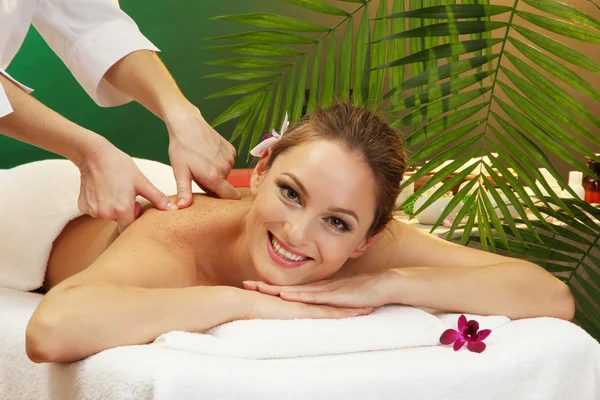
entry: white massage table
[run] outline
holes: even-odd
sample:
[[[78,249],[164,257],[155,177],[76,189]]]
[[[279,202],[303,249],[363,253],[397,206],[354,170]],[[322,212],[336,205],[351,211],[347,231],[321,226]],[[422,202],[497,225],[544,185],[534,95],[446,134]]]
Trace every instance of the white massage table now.
[[[80,362],[68,364],[34,364],[27,359],[24,348],[24,331],[29,318],[42,296],[8,289],[0,289],[0,399],[12,400],[129,399],[242,399],[246,400],[283,399],[424,399],[591,400],[600,399],[600,344],[576,326],[567,322],[549,318],[514,321],[496,330],[486,341],[488,347],[484,353],[476,354],[463,350],[456,352],[444,345],[341,355],[289,359],[255,360],[214,357],[163,348],[154,345],[122,347],[105,351]]]

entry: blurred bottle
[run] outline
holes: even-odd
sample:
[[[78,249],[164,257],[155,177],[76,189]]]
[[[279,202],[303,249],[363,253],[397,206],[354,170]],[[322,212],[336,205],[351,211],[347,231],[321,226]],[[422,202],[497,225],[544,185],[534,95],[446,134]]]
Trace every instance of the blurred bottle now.
[[[585,191],[583,187],[583,173],[580,171],[570,171],[569,174],[568,185],[575,193],[579,199],[585,199]],[[561,197],[566,198],[574,198],[569,191],[563,189]]]
[[[600,203],[600,163],[586,157],[587,159],[587,164],[590,169],[597,174],[594,176],[587,175],[583,180],[583,187],[585,191],[585,201],[591,204],[596,203]]]

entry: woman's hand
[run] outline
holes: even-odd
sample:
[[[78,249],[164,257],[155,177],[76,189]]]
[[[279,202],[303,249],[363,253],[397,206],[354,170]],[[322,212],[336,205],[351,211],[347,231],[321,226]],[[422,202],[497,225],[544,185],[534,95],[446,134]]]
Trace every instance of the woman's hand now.
[[[375,309],[371,308],[354,308],[336,307],[306,304],[283,300],[280,298],[256,292],[245,292],[250,296],[248,304],[251,305],[243,319],[335,319],[359,316],[370,314]]]
[[[270,285],[264,282],[244,281],[244,287],[249,290],[254,290],[274,296],[278,296],[282,299],[289,301],[305,303],[327,305],[337,307],[377,307],[391,303],[392,282],[395,274],[391,274],[387,271],[377,273],[358,275],[352,277],[320,281],[302,285],[290,286],[282,286]]]

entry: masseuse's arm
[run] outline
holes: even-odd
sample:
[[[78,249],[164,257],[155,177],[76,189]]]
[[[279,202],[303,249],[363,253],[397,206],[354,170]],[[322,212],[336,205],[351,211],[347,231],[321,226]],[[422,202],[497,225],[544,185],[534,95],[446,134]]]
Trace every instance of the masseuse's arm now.
[[[154,52],[147,50],[138,50],[127,55],[113,65],[103,77],[114,87],[137,101],[165,122],[169,132],[169,155],[178,187],[178,205],[182,208],[191,205],[191,181],[195,180],[200,186],[214,192],[221,198],[240,199],[238,191],[226,180],[234,164],[235,148],[207,123],[197,108],[185,98],[167,69]]]
[[[0,83],[3,87],[14,111],[0,119],[0,133],[66,157],[77,165],[81,164],[84,159],[110,144],[105,138],[68,120],[44,105],[18,87],[0,73]]]

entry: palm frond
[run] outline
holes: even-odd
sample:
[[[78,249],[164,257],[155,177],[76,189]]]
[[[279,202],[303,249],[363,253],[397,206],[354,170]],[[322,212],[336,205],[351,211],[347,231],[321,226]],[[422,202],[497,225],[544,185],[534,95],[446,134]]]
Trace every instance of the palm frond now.
[[[369,0],[343,1],[340,5],[320,0],[283,0],[308,12],[327,15],[332,26],[324,26],[292,17],[268,13],[258,13],[216,16],[211,19],[236,22],[260,29],[235,34],[205,39],[215,43],[209,50],[244,55],[248,57],[233,57],[208,62],[212,65],[237,68],[229,71],[223,71],[204,77],[243,81],[247,83],[210,94],[208,98],[245,95],[211,122],[215,126],[232,119],[239,118],[233,132],[241,132],[234,137],[238,142],[238,153],[242,154],[254,141],[248,140],[247,136],[256,136],[246,128],[261,126],[265,133],[279,126],[285,113],[289,113],[291,123],[297,121],[304,113],[309,112],[317,105],[329,105],[336,98],[366,105],[375,109],[383,100],[384,70],[371,70],[387,61],[388,42],[379,40],[388,36],[390,23],[386,18],[388,13],[386,0],[380,2],[374,21],[369,16]],[[266,108],[267,118],[264,125],[258,119],[262,114],[252,107],[260,96],[272,92],[277,93],[262,105]],[[405,78],[399,67],[395,72],[396,82],[400,82]],[[393,7],[397,10],[402,1],[394,1]],[[355,32],[354,22],[357,18],[360,22]],[[394,33],[401,29],[396,22]],[[399,56],[401,52],[394,50],[392,54]]]

